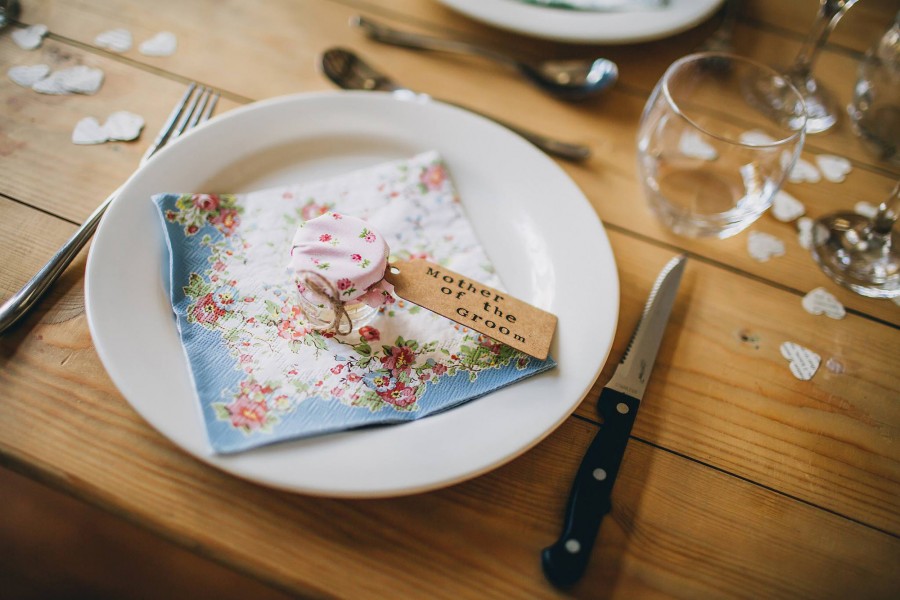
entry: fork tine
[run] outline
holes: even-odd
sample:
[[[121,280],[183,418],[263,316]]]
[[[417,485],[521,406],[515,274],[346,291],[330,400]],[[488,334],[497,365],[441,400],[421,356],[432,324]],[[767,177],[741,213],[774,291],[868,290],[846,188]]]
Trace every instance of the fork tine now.
[[[187,89],[179,102],[173,109],[151,145],[149,146],[142,159],[142,163],[148,159],[167,142],[188,102],[190,98],[197,86],[196,82],[192,82]]]
[[[201,122],[204,122],[210,119],[220,97],[220,93],[215,93],[211,98],[209,103],[201,118]]]
[[[170,137],[169,141],[172,141],[188,130],[191,119],[195,112],[202,110],[202,106],[206,103],[211,90],[204,86],[200,86],[197,93],[193,98],[188,106],[186,106],[180,117],[176,126]]]
[[[187,127],[186,130],[190,130],[199,123],[208,119],[212,111],[209,107],[215,108],[214,107],[218,99],[218,94],[214,93],[212,89],[206,88],[207,93],[192,115]]]

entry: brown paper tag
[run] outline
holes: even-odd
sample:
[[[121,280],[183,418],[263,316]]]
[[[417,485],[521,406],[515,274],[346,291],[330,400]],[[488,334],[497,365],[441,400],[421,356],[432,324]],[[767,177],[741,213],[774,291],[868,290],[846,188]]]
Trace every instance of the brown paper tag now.
[[[396,294],[402,298],[448,318],[462,325],[541,360],[547,358],[557,322],[556,316],[499,291],[440,266],[423,260],[391,263],[384,278],[394,286]]]

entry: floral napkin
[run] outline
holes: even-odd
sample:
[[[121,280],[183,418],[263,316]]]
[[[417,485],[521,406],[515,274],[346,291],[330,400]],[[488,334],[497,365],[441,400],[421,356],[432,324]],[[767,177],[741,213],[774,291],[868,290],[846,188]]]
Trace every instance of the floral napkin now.
[[[502,287],[462,210],[444,163],[435,151],[416,156],[323,181],[241,194],[160,194],[153,198],[160,212],[169,249],[171,300],[212,447],[218,453],[230,453],[280,441],[373,425],[409,421],[443,411],[556,365],[553,360],[539,361],[401,299],[383,309],[373,322],[345,336],[316,332],[307,325],[287,269],[292,239],[300,223],[332,210],[366,220],[387,239],[393,258],[424,258],[494,287]]]

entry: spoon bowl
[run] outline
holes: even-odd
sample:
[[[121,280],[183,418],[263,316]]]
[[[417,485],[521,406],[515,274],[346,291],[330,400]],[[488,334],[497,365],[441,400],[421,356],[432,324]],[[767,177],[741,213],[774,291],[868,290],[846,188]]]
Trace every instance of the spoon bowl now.
[[[361,28],[373,40],[388,44],[414,49],[439,51],[478,56],[515,69],[538,88],[556,97],[568,100],[582,100],[603,93],[618,80],[618,67],[613,61],[603,58],[580,60],[557,60],[523,61],[491,48],[467,42],[406,32],[393,29],[361,16],[351,18],[351,25]]]

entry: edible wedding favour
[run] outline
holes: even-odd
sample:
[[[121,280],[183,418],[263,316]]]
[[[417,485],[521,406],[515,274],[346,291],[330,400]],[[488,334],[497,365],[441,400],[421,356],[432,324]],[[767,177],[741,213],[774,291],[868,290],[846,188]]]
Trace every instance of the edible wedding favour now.
[[[289,269],[304,313],[313,328],[335,334],[346,335],[368,324],[377,314],[379,308],[395,303],[391,286],[384,279],[388,263],[389,249],[382,235],[376,232],[363,220],[335,212],[329,212],[301,224],[294,236],[290,254]]]
[[[447,166],[434,151],[331,178],[247,193],[167,193],[154,196],[169,253],[167,289],[211,447],[216,453],[234,453],[278,442],[371,426],[406,422],[437,414],[554,367],[554,359],[538,351],[531,355],[511,344],[540,337],[526,326],[536,322],[526,305],[512,304],[459,201]],[[445,307],[410,290],[410,277],[426,292],[442,299]]]
[[[381,308],[395,303],[394,294],[541,360],[547,359],[557,317],[511,296],[438,265],[421,259],[388,264],[389,249],[382,235],[361,219],[334,212],[330,212],[301,224],[294,237],[289,267],[305,314],[312,326],[318,329],[345,335],[371,321]]]

